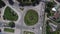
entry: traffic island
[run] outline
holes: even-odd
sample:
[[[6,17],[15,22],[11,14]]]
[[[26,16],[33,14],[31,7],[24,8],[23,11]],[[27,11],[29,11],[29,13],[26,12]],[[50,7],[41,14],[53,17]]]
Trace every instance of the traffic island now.
[[[14,33],[14,29],[8,28],[4,28],[5,33],[6,32],[9,32]]]
[[[26,31],[24,31],[23,34],[36,34],[34,32]]]
[[[16,14],[10,7],[6,7],[5,11],[4,12],[3,19],[5,20],[16,21],[18,18],[17,12]]]
[[[35,10],[29,9],[31,10],[28,10],[24,18],[24,21],[26,25],[30,26],[35,25],[38,21],[38,14]]]

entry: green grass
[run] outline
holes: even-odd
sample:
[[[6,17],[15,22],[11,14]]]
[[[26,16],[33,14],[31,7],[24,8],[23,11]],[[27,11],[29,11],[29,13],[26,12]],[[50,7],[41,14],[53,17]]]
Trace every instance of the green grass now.
[[[36,34],[34,32],[24,31],[23,34]]]
[[[18,18],[17,12],[16,14],[10,7],[6,7],[4,14],[3,18],[4,16],[4,20],[5,19],[13,21],[16,21]]]
[[[10,32],[14,33],[14,29],[4,28],[5,33],[6,32]]]
[[[50,22],[47,22],[46,30],[46,34],[51,34],[50,31],[51,28],[48,23]]]
[[[34,25],[38,22],[38,13],[34,10],[28,10],[24,18],[25,24],[29,26]]]

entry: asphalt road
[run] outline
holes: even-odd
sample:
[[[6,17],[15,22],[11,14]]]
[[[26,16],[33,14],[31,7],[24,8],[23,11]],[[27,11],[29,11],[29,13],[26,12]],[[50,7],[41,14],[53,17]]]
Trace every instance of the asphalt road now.
[[[43,24],[44,12],[45,7],[45,3],[44,2],[40,2],[40,4],[34,7],[32,6],[28,7],[30,6],[25,6],[23,11],[18,8],[20,8],[16,2],[13,6],[9,5],[8,1],[6,0],[3,1],[5,2],[7,6],[11,7],[18,15],[19,17],[18,21],[16,21],[16,28],[20,29],[22,31],[24,29],[26,29],[27,31],[27,29],[32,31],[36,34],[42,34],[42,30],[41,31],[40,26],[42,28]],[[39,20],[37,24],[33,26],[26,26],[24,23],[24,17],[27,11],[27,10],[31,9],[32,9],[37,11],[39,16]],[[36,29],[31,29],[34,27]]]

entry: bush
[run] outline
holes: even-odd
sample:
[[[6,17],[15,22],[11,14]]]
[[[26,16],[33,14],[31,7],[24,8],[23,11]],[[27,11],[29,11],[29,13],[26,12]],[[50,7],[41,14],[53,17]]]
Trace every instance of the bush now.
[[[13,22],[9,22],[8,26],[12,28],[15,27],[15,23]]]

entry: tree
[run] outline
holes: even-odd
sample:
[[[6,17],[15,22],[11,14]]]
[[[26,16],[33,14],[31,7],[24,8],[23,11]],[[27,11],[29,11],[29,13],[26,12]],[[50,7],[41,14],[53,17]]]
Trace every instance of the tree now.
[[[8,26],[13,28],[14,26],[15,28],[15,23],[13,22],[9,22]]]
[[[53,2],[48,2],[47,1],[46,6],[50,8],[55,7],[53,6],[57,3]]]
[[[45,12],[50,13],[51,8],[45,8]]]
[[[6,4],[1,0],[0,1],[0,8],[4,7]]]
[[[11,0],[8,0],[10,5],[13,5],[15,3]]]

